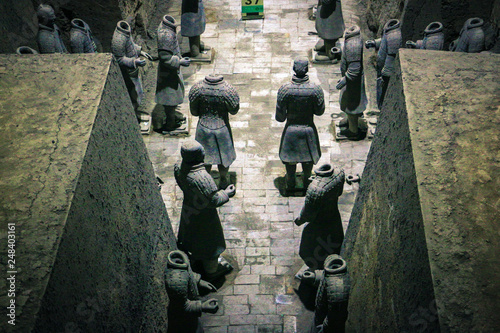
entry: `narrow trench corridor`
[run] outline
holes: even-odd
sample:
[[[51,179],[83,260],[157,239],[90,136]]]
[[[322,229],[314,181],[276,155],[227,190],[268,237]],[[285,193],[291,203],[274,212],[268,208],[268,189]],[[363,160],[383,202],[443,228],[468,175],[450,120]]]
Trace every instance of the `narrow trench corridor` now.
[[[319,38],[310,32],[315,32],[314,21],[309,20],[308,10],[315,4],[288,0],[266,0],[264,4],[265,19],[241,21],[241,3],[224,0],[206,1],[207,28],[201,40],[216,50],[215,60],[209,64],[195,64],[183,69],[186,91],[182,112],[189,114],[188,92],[192,85],[212,73],[219,73],[238,90],[241,101],[239,114],[230,117],[237,157],[229,170],[236,187],[236,196],[218,210],[223,225],[227,248],[222,255],[236,267],[219,291],[204,297],[219,299],[220,310],[214,315],[204,314],[201,319],[206,332],[308,332],[313,313],[314,295],[301,300],[297,292],[300,282],[293,277],[303,264],[298,252],[302,229],[293,223],[304,203],[304,197],[283,197],[277,187],[285,174],[285,168],[278,156],[279,143],[284,124],[274,120],[277,91],[281,85],[291,80],[293,59],[299,56],[307,56]],[[309,75],[311,81],[320,85],[324,89],[326,109],[324,115],[315,118],[320,140],[322,156],[315,168],[325,163],[332,163],[335,169],[343,168],[347,175],[361,175],[371,141],[335,141],[335,121],[342,117],[338,101],[339,93],[334,87],[340,78],[340,65],[322,65],[310,64]],[[173,165],[180,161],[180,148],[183,141],[194,138],[197,118],[189,115],[189,137],[170,137],[154,133],[144,139],[157,175],[164,181],[161,191],[174,230],[177,234],[183,193],[176,184],[173,174]],[[358,184],[349,185],[345,183],[343,195],[339,199],[339,207],[345,232],[358,188]],[[355,15],[354,0],[341,1],[346,28],[360,19]],[[180,21],[180,2],[173,4],[168,13]],[[211,171],[216,179],[217,172]]]

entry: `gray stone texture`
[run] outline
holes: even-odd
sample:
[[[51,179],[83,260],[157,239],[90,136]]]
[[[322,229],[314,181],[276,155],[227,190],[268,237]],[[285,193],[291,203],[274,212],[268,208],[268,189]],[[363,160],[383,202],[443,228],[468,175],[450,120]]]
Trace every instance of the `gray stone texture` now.
[[[397,74],[389,85],[386,102],[383,107],[349,224],[342,254],[349,264],[353,284],[349,304],[348,329],[359,331],[392,331],[493,332],[499,330],[500,290],[498,283],[500,276],[499,244],[496,205],[498,197],[498,162],[495,155],[499,145],[498,135],[500,95],[499,56],[492,54],[469,55],[435,51],[401,49],[397,63]]]
[[[140,133],[118,66],[113,62],[110,54],[79,55],[24,56],[9,55],[0,57],[0,130],[3,139],[0,145],[0,180],[1,221],[16,223],[17,309],[17,325],[9,328],[16,332],[37,331],[138,331],[142,328],[148,331],[164,330],[166,325],[166,296],[163,278],[166,252],[175,246],[169,219],[158,188],[153,168]],[[6,258],[7,233],[1,232],[2,258]],[[2,271],[7,271],[6,262],[2,260]],[[2,294],[2,308],[8,299]],[[5,291],[5,278],[0,286]]]
[[[436,21],[443,22],[447,48],[448,43],[457,38],[464,22],[471,17],[480,17],[486,20],[491,18],[494,21],[498,21],[498,8],[494,14],[494,6],[499,7],[498,0],[412,0],[405,1],[396,0],[364,0],[366,7],[366,21],[370,30],[380,35],[384,24],[390,19],[395,18],[402,20],[402,28],[403,40],[418,40],[422,35],[425,28],[430,22]]]

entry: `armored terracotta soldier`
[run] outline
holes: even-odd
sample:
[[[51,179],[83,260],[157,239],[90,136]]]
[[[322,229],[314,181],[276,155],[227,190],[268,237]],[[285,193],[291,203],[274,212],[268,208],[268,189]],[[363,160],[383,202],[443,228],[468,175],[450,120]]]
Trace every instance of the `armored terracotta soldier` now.
[[[204,159],[205,155],[203,147],[196,141],[190,140],[183,143],[181,149],[182,163],[174,165],[174,173],[177,183],[183,192],[184,196],[178,235],[178,248],[189,254],[192,260],[201,261],[203,268],[202,275],[207,281],[212,281],[229,272],[233,268],[227,263],[219,265],[219,257],[226,247],[222,226],[216,208],[228,202],[230,197],[235,195],[235,185],[229,185],[225,190],[219,190],[213,179],[204,167]]]
[[[21,46],[16,49],[16,54],[20,55],[27,54],[38,54],[38,51],[35,50],[27,46]]]
[[[155,102],[158,104],[163,105],[164,109],[166,122],[163,124],[162,131],[171,131],[179,127],[186,118],[180,112],[176,111],[176,107],[183,103],[185,92],[183,77],[181,71],[181,66],[187,67],[190,63],[189,58],[183,58],[181,55],[176,32],[177,25],[175,19],[171,16],[165,15],[159,25],[157,32],[157,40],[159,61]]]
[[[128,22],[124,21],[119,21],[116,26],[112,40],[111,50],[120,67],[130,97],[139,122],[148,122],[150,119],[149,115],[139,111],[139,107],[142,103],[142,99],[144,95],[142,83],[139,71],[139,67],[142,67],[146,65],[146,60],[139,58],[142,56],[150,60],[151,58],[148,53],[143,52],[141,46],[134,43],[131,28]]]
[[[95,39],[92,33],[90,28],[87,23],[80,19],[76,18],[71,21],[70,39],[71,53],[97,53],[97,44]]]
[[[168,253],[167,266],[165,273],[165,284],[169,300],[168,313],[168,333],[175,333],[183,332],[188,333],[193,333],[204,332],[199,318],[203,312],[215,314],[218,310],[218,303],[216,299],[212,299],[202,302],[199,296],[199,288],[203,288],[216,292],[216,288],[210,283],[201,279],[200,275],[192,271],[188,257],[183,251],[175,250]]]
[[[464,24],[463,28],[461,29],[460,36],[457,40],[453,41],[450,45],[450,50],[456,52],[478,53],[485,50],[485,34],[483,29],[484,21],[480,18],[469,18]]]
[[[396,19],[390,19],[385,25],[383,29],[383,34],[381,38],[376,40],[368,40],[365,44],[367,48],[374,47],[378,50],[377,59],[377,102],[379,109],[383,106],[383,102],[390,78],[394,73],[395,68],[394,65],[395,59],[399,49],[402,47],[402,38],[400,21]]]
[[[340,247],[344,238],[341,216],[338,207],[338,198],[343,192],[343,188],[345,180],[345,175],[342,169],[335,173],[331,164],[325,164],[315,170],[315,177],[312,181],[307,190],[304,205],[299,216],[295,219],[295,224],[299,226],[309,221],[307,226],[303,229],[299,252],[300,256],[311,270],[322,269],[325,258],[331,254],[336,254],[340,253]]]
[[[239,109],[239,95],[231,84],[224,80],[223,76],[211,74],[207,76],[202,80],[193,85],[189,93],[190,108],[191,114],[200,118],[197,126],[195,139],[204,147],[206,156],[205,163],[208,172],[210,172],[212,165],[218,165],[218,170],[220,174],[220,183],[219,188],[226,188],[229,184],[228,171],[229,167],[236,158],[236,155],[228,114],[235,115]]]
[[[422,40],[418,40],[417,42],[409,41],[406,42],[406,46],[409,48],[423,49],[432,50],[442,50],[444,46],[444,38],[443,27],[442,23],[438,22],[432,22],[425,28],[424,32],[424,36]]]
[[[325,266],[316,296],[316,302],[313,323],[310,333],[341,333],[345,332],[345,324],[348,314],[348,303],[350,288],[350,278],[347,269],[347,265],[344,259],[338,255],[334,254],[327,257],[325,261]]]
[[[209,55],[201,53],[204,50],[208,50],[210,49],[201,43],[201,36],[205,30],[206,24],[206,19],[203,1],[201,0],[182,0],[181,17],[181,35],[189,38],[190,52],[190,57],[194,60],[209,60]]]
[[[37,10],[37,14],[39,25],[39,29],[37,37],[37,41],[39,50],[41,54],[60,53],[68,53],[68,52],[61,37],[61,33],[59,27],[55,23],[56,16],[53,8],[49,5],[41,4]]]
[[[347,115],[347,122],[340,122],[341,134],[349,138],[359,138],[358,127],[358,120],[366,108],[367,102],[364,83],[363,68],[363,42],[360,33],[360,28],[355,25],[345,30],[344,37],[344,43],[341,61],[341,71],[342,77],[335,88],[340,89],[340,107]],[[348,125],[347,128],[342,129],[343,125]]]
[[[308,60],[305,58],[299,58],[294,61],[293,69],[295,73],[292,78],[292,81],[281,86],[278,91],[275,119],[279,122],[287,121],[282,134],[279,152],[279,156],[286,168],[286,180],[287,190],[295,188],[296,182],[295,183],[296,163],[302,163],[304,187],[307,187],[309,177],[310,177],[313,165],[317,163],[321,155],[320,145],[317,131],[313,121],[314,115],[321,116],[324,112],[325,108],[323,91],[320,86],[310,82],[307,74],[308,70]]]
[[[318,52],[315,58],[316,61],[330,61],[334,59],[334,55],[331,51],[338,39],[342,37],[345,28],[342,14],[341,1],[339,0],[318,0],[318,4],[315,24],[318,35],[324,42],[323,46],[320,40],[315,48]]]

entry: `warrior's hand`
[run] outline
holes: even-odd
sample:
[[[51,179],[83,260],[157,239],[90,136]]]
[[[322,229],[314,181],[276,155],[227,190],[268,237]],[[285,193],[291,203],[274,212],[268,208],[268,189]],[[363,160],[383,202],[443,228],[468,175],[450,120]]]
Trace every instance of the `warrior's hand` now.
[[[376,47],[376,43],[375,40],[367,40],[365,43],[365,48],[370,49],[368,48]]]
[[[228,186],[225,190],[225,191],[230,198],[234,196],[236,192],[236,189],[234,185],[232,184]]]
[[[299,226],[305,223],[306,221],[301,220],[300,217],[297,217],[294,221],[294,223],[298,226]]]
[[[337,90],[339,90],[346,86],[347,81],[345,76],[343,77],[339,80],[338,81],[336,87]]]
[[[307,284],[311,285],[315,285],[314,284],[316,280],[316,273],[312,271],[308,270],[307,270],[305,271],[304,271],[301,277],[301,281],[302,281]]]
[[[190,64],[190,58],[188,57],[187,57],[180,59],[180,62],[179,62],[181,66],[188,67]]]
[[[141,50],[140,55],[147,59],[151,61],[153,61],[153,57],[149,54],[143,51],[142,52]]]
[[[142,67],[146,65],[146,61],[142,59],[138,58],[137,57],[134,61],[134,63],[136,67],[138,66]]]
[[[413,49],[417,48],[417,47],[416,43],[410,40],[408,41],[406,41],[406,48],[410,48]]]
[[[202,312],[206,312],[208,313],[215,314],[218,310],[219,309],[218,302],[216,299],[210,299],[202,303]]]
[[[208,282],[204,280],[200,280],[198,284],[198,285],[200,288],[204,288],[210,291],[215,292],[217,291],[217,289],[213,284]]]

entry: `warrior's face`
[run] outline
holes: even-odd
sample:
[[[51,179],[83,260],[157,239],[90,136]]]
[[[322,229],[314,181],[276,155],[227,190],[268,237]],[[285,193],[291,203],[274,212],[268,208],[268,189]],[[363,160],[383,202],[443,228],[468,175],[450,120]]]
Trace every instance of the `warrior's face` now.
[[[42,4],[38,7],[37,14],[38,19],[40,24],[52,27],[54,24],[56,17],[54,10],[51,6]]]

